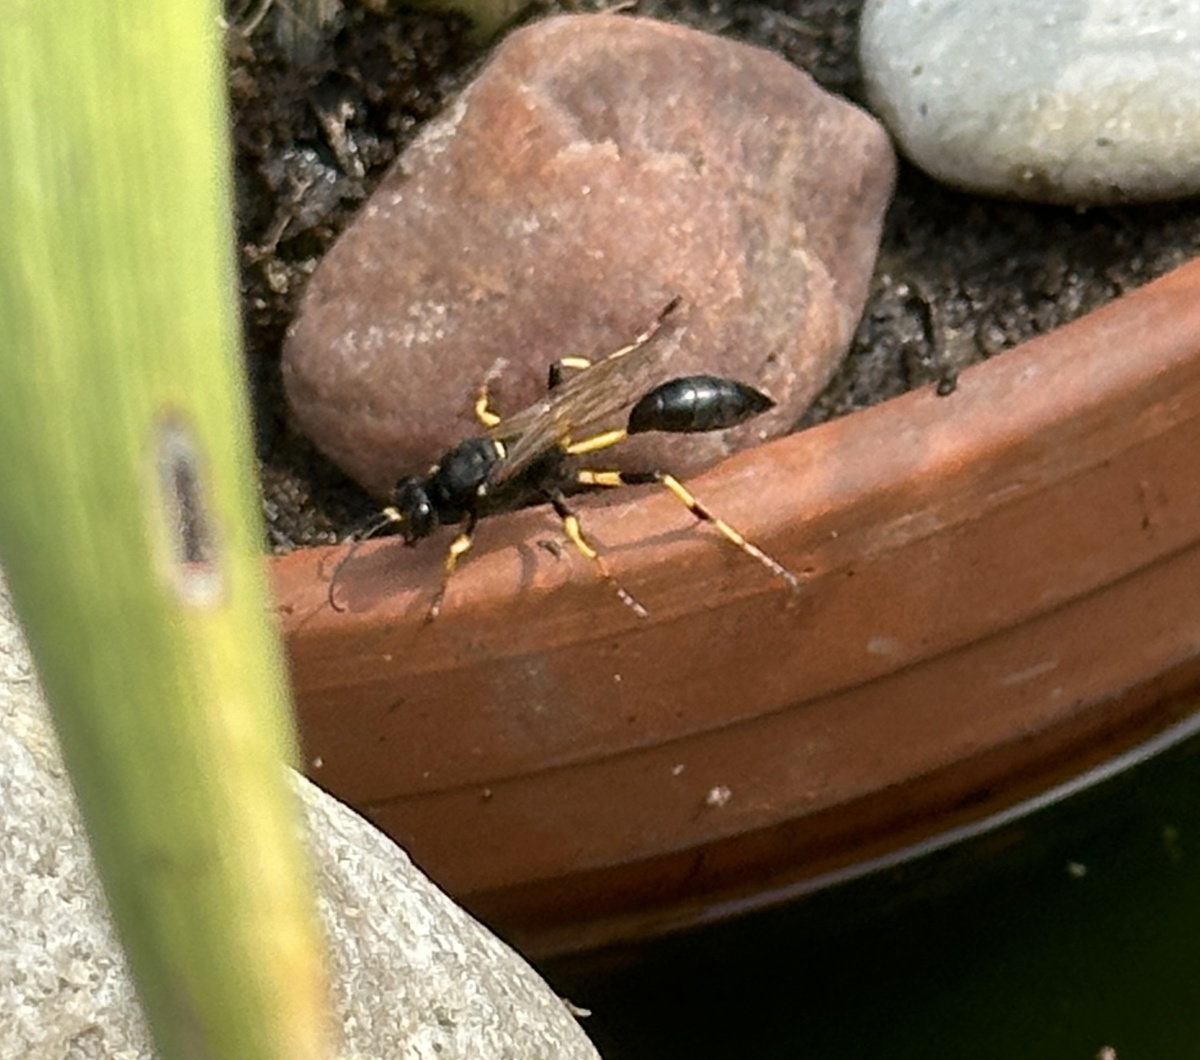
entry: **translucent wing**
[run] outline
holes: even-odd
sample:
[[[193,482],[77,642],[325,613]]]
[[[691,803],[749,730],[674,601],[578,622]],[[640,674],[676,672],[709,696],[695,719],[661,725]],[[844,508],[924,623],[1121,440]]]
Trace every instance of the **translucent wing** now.
[[[547,452],[616,426],[618,413],[632,405],[654,384],[662,381],[664,359],[675,347],[667,338],[681,335],[682,329],[664,329],[668,319],[680,302],[676,297],[661,312],[655,322],[632,342],[571,375],[539,401],[499,423],[488,431],[489,437],[506,442],[506,455],[494,465],[488,477],[491,484],[499,484],[511,478]]]

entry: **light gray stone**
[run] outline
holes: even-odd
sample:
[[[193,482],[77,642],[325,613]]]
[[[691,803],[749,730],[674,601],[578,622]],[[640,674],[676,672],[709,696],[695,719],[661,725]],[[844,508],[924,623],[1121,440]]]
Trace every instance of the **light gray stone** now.
[[[416,870],[403,852],[358,816],[299,777],[330,950],[331,970],[343,1035],[343,1056],[432,1060],[537,1059],[596,1060],[596,1052],[563,1004],[522,959],[449,901]],[[39,1060],[99,1058],[138,1060],[153,1054],[122,955],[109,922],[75,805],[25,644],[0,583],[0,1057]]]
[[[1200,0],[1152,3],[1123,0],[868,0],[862,16],[861,57],[871,103],[908,157],[936,178],[966,189],[1045,202],[1089,204],[1167,199],[1200,193]]]

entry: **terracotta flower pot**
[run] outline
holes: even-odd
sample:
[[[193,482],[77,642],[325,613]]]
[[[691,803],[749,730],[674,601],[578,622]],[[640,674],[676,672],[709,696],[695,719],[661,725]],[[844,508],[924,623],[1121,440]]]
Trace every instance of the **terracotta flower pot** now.
[[[538,546],[562,536],[549,509],[531,509],[485,522],[433,625],[422,623],[443,559],[438,540],[410,551],[391,538],[363,549],[340,577],[341,614],[327,607],[328,577],[344,549],[307,550],[274,562],[310,775],[392,835],[449,892],[531,955],[561,953],[632,939],[791,896],[1017,806],[1171,727],[1184,709],[1173,696],[1200,683],[1200,262],[1194,262],[1085,318],[966,372],[950,397],[920,391],[735,457],[691,483],[700,497],[806,579],[798,595],[694,520],[672,497],[652,491],[614,495],[586,516],[618,576],[652,612],[639,620],[572,550]]]

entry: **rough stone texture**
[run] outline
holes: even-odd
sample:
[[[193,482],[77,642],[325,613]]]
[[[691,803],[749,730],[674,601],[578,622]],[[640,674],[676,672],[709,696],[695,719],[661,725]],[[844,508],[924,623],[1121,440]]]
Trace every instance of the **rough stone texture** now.
[[[858,109],[823,92],[803,73],[771,53],[671,24],[610,14],[549,18],[512,35],[465,93],[404,153],[314,275],[284,351],[284,380],[297,420],[325,452],[368,488],[382,494],[402,472],[421,471],[455,441],[478,430],[470,409],[481,380],[491,378],[496,407],[511,414],[542,395],[547,364],[564,354],[600,355],[633,339],[672,295],[682,295],[685,332],[671,355],[670,374],[712,370],[760,386],[780,403],[776,410],[726,435],[638,439],[620,447],[622,467],[663,465],[685,472],[792,426],[846,351],[861,310],[894,177],[894,159],[884,129]]]
[[[1108,203],[1181,197],[1200,193],[1200,0],[1148,5],[1108,0],[868,0],[862,18],[861,59],[872,103],[907,155],[936,178],[970,190],[1056,203]]]
[[[496,1058],[596,1059],[597,1054],[563,1004],[522,960],[437,891],[398,848],[358,816],[302,779],[296,778],[306,808],[323,915],[331,943],[332,972],[343,1033],[343,1056],[477,1060]],[[103,905],[82,828],[26,648],[0,584],[0,1058],[141,1058],[153,1055],[122,956]]]

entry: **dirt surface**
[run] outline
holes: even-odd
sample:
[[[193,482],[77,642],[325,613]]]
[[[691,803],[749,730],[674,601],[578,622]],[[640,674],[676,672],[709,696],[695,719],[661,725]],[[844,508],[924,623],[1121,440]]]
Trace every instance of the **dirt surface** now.
[[[280,345],[308,275],[416,130],[464,86],[487,55],[461,15],[397,10],[371,2],[348,6],[327,29],[324,42],[307,60],[286,59],[273,31],[275,11],[229,9],[228,55],[233,118],[242,311],[270,549],[277,551],[339,539],[365,523],[375,504],[289,427],[279,374]],[[1095,308],[1200,253],[1200,201],[1082,211],[989,200],[948,190],[903,163],[867,307],[846,365],[799,424],[806,427],[927,384],[949,388],[958,371]],[[794,0],[785,11],[745,0],[701,0],[661,3],[650,0],[635,10],[772,49],[811,74],[825,88],[865,105],[857,59],[857,24],[861,0]],[[561,9],[545,7],[528,15],[537,18]]]

